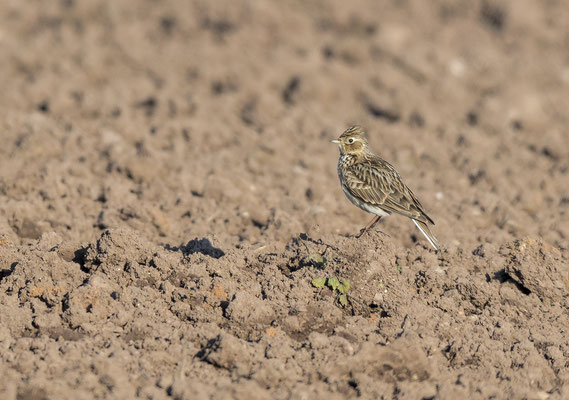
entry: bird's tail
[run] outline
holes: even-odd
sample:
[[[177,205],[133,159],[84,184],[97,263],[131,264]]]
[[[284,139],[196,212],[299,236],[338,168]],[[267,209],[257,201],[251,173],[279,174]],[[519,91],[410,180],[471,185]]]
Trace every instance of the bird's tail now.
[[[434,249],[438,250],[440,245],[437,239],[431,231],[427,223],[414,219],[412,219],[415,224],[429,242]]]

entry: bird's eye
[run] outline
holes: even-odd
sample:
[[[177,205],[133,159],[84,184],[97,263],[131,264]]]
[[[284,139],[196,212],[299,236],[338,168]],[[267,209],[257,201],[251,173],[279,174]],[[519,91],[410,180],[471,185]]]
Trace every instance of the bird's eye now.
[[[348,144],[349,142],[350,144],[354,142],[354,140],[355,139],[351,138],[348,140]]]

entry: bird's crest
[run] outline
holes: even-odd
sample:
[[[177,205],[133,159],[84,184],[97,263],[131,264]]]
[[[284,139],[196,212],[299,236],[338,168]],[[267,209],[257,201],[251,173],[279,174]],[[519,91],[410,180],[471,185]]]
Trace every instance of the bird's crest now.
[[[341,138],[343,138],[351,136],[363,136],[365,132],[364,133],[364,129],[360,126],[356,125],[350,127],[344,131],[340,137]]]

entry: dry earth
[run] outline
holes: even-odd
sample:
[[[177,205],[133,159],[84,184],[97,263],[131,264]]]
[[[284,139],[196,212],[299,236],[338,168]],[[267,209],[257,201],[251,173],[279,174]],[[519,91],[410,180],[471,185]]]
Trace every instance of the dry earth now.
[[[200,398],[271,399],[457,399],[561,399],[569,397],[569,149],[568,143],[569,77],[569,7],[565,1],[339,1],[153,1],[6,0],[0,8],[0,399],[181,399]],[[407,218],[393,216],[381,222],[382,232],[351,238],[370,218],[344,199],[336,176],[337,148],[328,141],[354,122],[367,127],[372,148],[395,165],[436,222],[435,231],[445,249],[435,254]],[[339,292],[310,284],[320,276],[350,281],[346,307],[339,304]]]

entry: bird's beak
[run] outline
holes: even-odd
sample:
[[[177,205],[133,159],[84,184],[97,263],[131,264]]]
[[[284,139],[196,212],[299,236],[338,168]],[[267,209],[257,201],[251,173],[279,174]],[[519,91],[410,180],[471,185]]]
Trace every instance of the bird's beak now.
[[[342,142],[338,139],[331,140],[331,142],[335,144],[339,144]]]

